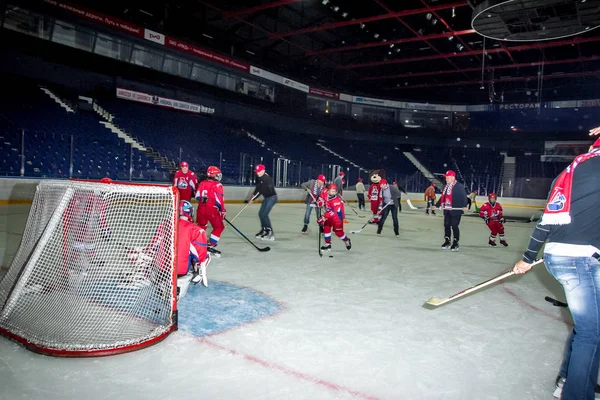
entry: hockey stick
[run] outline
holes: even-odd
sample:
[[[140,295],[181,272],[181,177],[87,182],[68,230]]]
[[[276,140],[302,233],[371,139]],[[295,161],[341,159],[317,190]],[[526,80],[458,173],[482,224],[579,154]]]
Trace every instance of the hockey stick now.
[[[270,247],[267,247],[261,248],[257,246],[249,239],[236,227],[228,220],[225,217],[225,221],[230,225],[227,226],[230,226],[241,236],[256,249],[261,252],[265,252],[270,251]]]
[[[247,203],[231,220],[229,223],[233,222],[250,204],[251,203]],[[252,201],[256,199],[260,194],[258,193],[250,199],[252,200]]]
[[[546,296],[545,299],[547,301],[551,303],[552,303],[552,305],[559,307],[568,307],[568,304],[560,301],[548,296]]]
[[[441,298],[432,297],[424,304],[437,307],[438,306],[459,298],[476,291],[512,276],[514,273],[512,269],[511,270],[493,278],[480,283],[476,285],[456,293],[449,297],[445,298]],[[538,259],[531,265],[534,266],[543,262],[543,259]]]
[[[381,216],[381,214],[383,210],[384,209],[391,204],[393,204],[393,201],[391,201],[385,205],[379,212],[368,220],[359,230],[355,231],[351,231],[352,234],[360,233],[367,225],[373,221],[376,217]]]
[[[354,207],[347,202],[345,200],[341,195],[338,195],[340,198],[344,203],[345,204],[352,209],[353,212],[360,218],[365,218],[366,216],[358,214]]]
[[[319,228],[318,230],[317,228],[318,240],[318,252],[320,257],[323,257],[323,252],[321,248],[321,232]],[[318,227],[320,228],[320,226]]]
[[[321,247],[321,232],[320,225],[318,225],[319,228],[317,229],[318,239],[318,253],[320,257],[323,257],[323,253]],[[312,198],[315,204],[315,206],[318,206],[318,201],[310,190],[306,189],[308,193]],[[316,217],[318,217],[318,213],[316,211]],[[322,209],[321,212],[322,214]]]
[[[420,208],[415,207],[412,203],[410,199],[406,199],[406,201],[410,209],[411,208],[413,210],[417,210]]]

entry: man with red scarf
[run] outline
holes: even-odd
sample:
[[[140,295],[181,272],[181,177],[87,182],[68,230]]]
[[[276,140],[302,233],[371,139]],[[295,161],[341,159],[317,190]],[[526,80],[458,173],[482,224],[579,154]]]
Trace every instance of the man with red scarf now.
[[[444,176],[446,180],[446,184],[438,201],[436,206],[443,210],[444,216],[444,223],[445,241],[441,247],[444,250],[458,251],[459,247],[460,233],[459,226],[463,212],[466,211],[467,201],[467,195],[465,187],[456,180],[456,173],[449,169]],[[451,242],[451,234],[453,234],[453,239]]]
[[[550,191],[542,218],[535,227],[528,246],[521,261],[515,264],[513,271],[518,274],[522,274],[530,270],[539,250],[545,242],[544,259],[547,270],[562,284],[574,324],[566,348],[562,365],[556,381],[554,396],[564,399],[592,400],[600,393],[600,388],[597,384],[600,359],[600,228],[600,208],[597,203],[600,198],[600,138],[590,148],[589,152],[578,156],[555,180]],[[589,135],[598,135],[600,129],[591,130]]]

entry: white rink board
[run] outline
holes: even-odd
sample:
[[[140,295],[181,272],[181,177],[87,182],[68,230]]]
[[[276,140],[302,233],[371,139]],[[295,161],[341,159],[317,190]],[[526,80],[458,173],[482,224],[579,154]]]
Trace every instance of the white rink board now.
[[[338,238],[333,238],[333,258],[318,257],[313,213],[310,235],[302,235],[303,204],[276,204],[271,216],[277,241],[255,243],[272,248],[268,253],[258,253],[231,230],[225,230],[220,247],[224,255],[209,265],[209,280],[222,281],[260,291],[281,303],[285,309],[275,316],[200,340],[180,331],[159,344],[139,352],[97,359],[56,359],[34,354],[0,337],[0,399],[28,398],[49,400],[70,398],[103,399],[297,399],[449,399],[550,400],[571,322],[567,311],[543,300],[545,295],[564,301],[560,286],[540,266],[533,272],[429,311],[421,306],[430,296],[444,297],[496,275],[518,260],[534,224],[518,222],[506,224],[509,248],[487,248],[487,228],[479,218],[463,217],[460,252],[454,254],[438,250],[443,240],[442,217],[405,209],[400,216],[400,239],[393,238],[390,218],[381,238],[375,236],[375,227],[369,225],[361,234],[351,235],[353,249],[348,253]],[[16,247],[26,219],[28,205],[0,206],[0,244],[7,246],[1,261],[4,266]],[[259,229],[257,213],[260,205],[251,205],[234,223],[250,237]],[[345,225],[346,232],[360,228],[367,221],[346,210],[350,225]],[[235,215],[243,205],[228,205],[228,215]]]

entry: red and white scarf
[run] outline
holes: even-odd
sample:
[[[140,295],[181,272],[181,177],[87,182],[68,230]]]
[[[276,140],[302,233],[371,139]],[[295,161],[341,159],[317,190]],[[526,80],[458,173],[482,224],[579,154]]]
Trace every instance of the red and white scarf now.
[[[600,148],[596,148],[585,154],[579,155],[575,159],[556,179],[550,192],[548,199],[540,225],[565,225],[571,223],[571,196],[572,192],[573,176],[575,170],[578,165],[587,160],[594,157],[600,156]]]
[[[442,192],[442,196],[441,201],[440,203],[442,207],[448,209],[448,208],[452,208],[452,194],[453,188],[456,183],[456,181],[455,181],[450,184],[446,184]]]

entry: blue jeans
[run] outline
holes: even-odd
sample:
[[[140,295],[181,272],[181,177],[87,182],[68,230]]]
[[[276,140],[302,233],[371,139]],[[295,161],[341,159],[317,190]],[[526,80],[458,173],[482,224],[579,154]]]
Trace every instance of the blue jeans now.
[[[600,358],[600,263],[597,259],[590,257],[577,257],[557,256],[545,253],[544,257],[547,270],[560,282],[563,287],[574,323],[566,348],[559,376],[566,378],[562,393],[562,400],[575,400],[594,399],[594,391],[597,384]]]
[[[310,216],[313,209],[315,209],[317,219],[318,218],[320,218],[321,210],[320,208],[316,207],[311,207],[310,204],[307,204],[304,219],[304,224],[307,225],[310,223]]]
[[[259,217],[261,224],[262,228],[268,228],[272,230],[271,222],[269,218],[269,214],[274,205],[277,203],[277,196],[275,195],[270,197],[264,198],[259,211]]]

